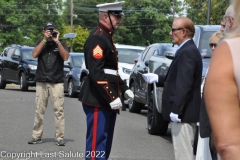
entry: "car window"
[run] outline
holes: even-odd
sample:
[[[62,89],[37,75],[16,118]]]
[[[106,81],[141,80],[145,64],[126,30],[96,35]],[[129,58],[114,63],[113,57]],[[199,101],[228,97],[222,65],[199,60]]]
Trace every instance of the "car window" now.
[[[159,50],[155,50],[153,55],[156,56],[161,56],[162,53],[160,52],[157,51]]]
[[[32,50],[34,49],[30,48],[32,49],[22,49],[22,55],[23,59],[29,60],[32,61],[36,61],[37,59],[38,58],[34,58],[32,55]]]
[[[7,50],[7,57],[11,58],[11,57],[14,52],[15,48],[11,48]]]
[[[82,63],[82,58],[83,60],[84,56],[73,56],[72,58],[73,62],[73,66],[77,67],[81,67]]]
[[[215,31],[203,31],[203,32],[200,39],[199,46],[199,50],[202,55],[204,55],[204,57],[210,58],[212,55],[212,51],[210,47],[209,46],[209,40],[212,35]]]
[[[148,61],[155,51],[155,47],[151,47],[148,51],[145,57],[144,56],[144,61]]]
[[[20,50],[18,49],[17,48],[13,54],[13,56],[19,56],[20,58]]]
[[[146,56],[147,52],[149,49],[149,47],[147,48],[142,52],[141,57],[142,62],[145,56]]]
[[[155,50],[153,55],[158,56],[164,56],[164,52],[163,51],[165,47],[166,49],[166,46],[164,45],[160,45],[156,47],[156,50]]]
[[[4,50],[2,55],[7,56],[7,53],[8,49],[6,49]]]
[[[137,49],[121,48],[116,49],[118,50],[118,61],[121,62],[125,63],[134,64],[134,60],[138,58],[141,54],[143,50]]]

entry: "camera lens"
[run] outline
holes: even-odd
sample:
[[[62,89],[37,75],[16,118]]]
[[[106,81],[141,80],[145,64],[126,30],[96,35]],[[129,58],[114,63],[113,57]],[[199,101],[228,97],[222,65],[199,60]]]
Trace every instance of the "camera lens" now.
[[[56,32],[52,29],[51,28],[50,33],[52,36],[53,37],[57,37],[57,32]]]
[[[57,37],[57,32],[53,31],[52,31],[51,35],[52,33],[52,37]]]

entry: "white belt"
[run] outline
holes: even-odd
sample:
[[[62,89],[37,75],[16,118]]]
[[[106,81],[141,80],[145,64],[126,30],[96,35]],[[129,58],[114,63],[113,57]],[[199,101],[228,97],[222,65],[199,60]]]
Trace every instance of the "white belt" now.
[[[106,74],[117,75],[118,74],[117,70],[108,69],[104,69],[104,71]]]

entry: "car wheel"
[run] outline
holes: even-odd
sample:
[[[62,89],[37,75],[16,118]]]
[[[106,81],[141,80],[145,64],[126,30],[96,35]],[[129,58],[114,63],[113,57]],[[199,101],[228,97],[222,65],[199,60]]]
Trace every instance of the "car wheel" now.
[[[156,107],[154,99],[153,91],[152,91],[150,96],[150,100],[149,100],[147,116],[148,128],[148,133],[152,135],[165,135],[168,129],[168,126],[169,122],[163,120],[161,112],[160,114],[156,108]]]
[[[0,89],[5,89],[6,85],[7,84],[3,81],[2,77],[2,74],[0,70]]]
[[[28,89],[28,87],[25,74],[23,72],[21,73],[20,82],[20,87],[21,91],[27,91]]]
[[[75,97],[75,93],[73,91],[74,85],[72,80],[73,79],[69,80],[68,85],[68,94],[70,98],[71,96],[71,98]]]
[[[129,112],[136,113],[140,113],[142,109],[144,106],[144,104],[136,102],[134,97],[134,100],[128,104]],[[135,95],[135,90],[134,83],[135,82],[131,83],[130,88]]]
[[[84,77],[83,78],[80,85],[79,90],[81,91],[83,85],[87,77],[86,76]]]

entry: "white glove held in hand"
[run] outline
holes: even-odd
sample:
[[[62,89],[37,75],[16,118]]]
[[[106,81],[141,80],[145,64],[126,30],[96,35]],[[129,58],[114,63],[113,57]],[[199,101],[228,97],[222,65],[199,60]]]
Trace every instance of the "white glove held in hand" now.
[[[117,110],[118,109],[122,108],[122,103],[119,97],[118,98],[114,100],[114,101],[110,103],[111,109]]]
[[[134,96],[133,92],[129,89],[125,91],[124,96],[127,100],[129,100],[127,99],[133,100]]]
[[[148,83],[150,84],[154,82],[158,82],[158,75],[153,73],[145,73],[147,74],[142,74],[143,79]]]
[[[178,114],[175,114],[171,112],[170,114],[170,118],[172,122],[181,122],[181,119],[178,118]]]

